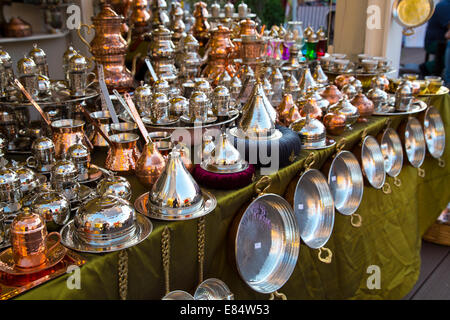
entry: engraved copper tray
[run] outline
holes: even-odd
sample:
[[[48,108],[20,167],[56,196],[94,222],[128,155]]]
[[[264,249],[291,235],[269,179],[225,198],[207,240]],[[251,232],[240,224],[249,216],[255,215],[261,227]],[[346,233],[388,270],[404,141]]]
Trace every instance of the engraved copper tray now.
[[[32,274],[22,275],[18,276],[0,272],[0,300],[5,300],[13,298],[33,288],[58,277],[66,273],[68,267],[72,265],[81,266],[87,262],[75,252],[68,250],[63,260],[51,268]]]

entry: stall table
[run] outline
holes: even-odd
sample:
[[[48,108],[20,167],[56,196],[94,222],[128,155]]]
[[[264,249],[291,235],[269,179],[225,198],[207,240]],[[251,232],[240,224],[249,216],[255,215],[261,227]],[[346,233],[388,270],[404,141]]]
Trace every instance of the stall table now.
[[[425,178],[419,177],[417,169],[408,164],[406,158],[399,178],[404,183],[399,187],[394,186],[392,178],[386,177],[392,188],[392,193],[388,195],[379,190],[365,186],[362,203],[357,213],[362,216],[362,225],[359,229],[352,226],[349,217],[337,213],[332,235],[326,247],[332,249],[333,257],[331,264],[321,263],[317,257],[318,250],[313,250],[301,243],[297,265],[290,279],[280,290],[290,299],[401,299],[412,289],[419,276],[421,239],[426,230],[431,226],[450,200],[449,176],[450,172],[450,139],[447,135],[444,158],[447,164],[445,168],[438,167],[438,161],[428,154],[422,167],[426,173]],[[197,229],[199,220],[170,222],[152,220],[154,229],[149,238],[138,245],[128,249],[127,299],[161,299],[165,294],[165,285],[161,254],[161,236],[165,225],[170,228],[170,290],[184,290],[192,293],[198,284]],[[219,278],[227,284],[237,299],[266,299],[270,297],[252,291],[241,279],[235,268],[233,257],[233,246],[229,239],[229,229],[234,217],[255,196],[254,183],[242,189],[231,191],[210,190],[217,197],[218,203],[216,209],[206,217],[204,278]],[[81,254],[88,261],[81,269],[81,289],[71,289],[67,285],[69,273],[22,294],[18,299],[119,299],[118,263],[119,252],[103,254]],[[272,183],[269,192],[283,195],[289,183],[302,170],[304,161],[310,151],[303,150],[295,162],[271,175]],[[342,135],[348,140],[345,149],[352,150],[359,143],[362,131],[366,128],[368,133],[374,136],[384,129],[387,118],[375,116],[366,124],[356,124],[353,130]],[[450,95],[431,98],[431,104],[438,108],[445,123],[446,131],[450,133]],[[336,150],[332,148],[316,151],[317,160],[314,167],[319,168]],[[133,187],[133,201],[147,190],[132,175],[129,179]],[[100,165],[104,165],[105,153],[96,152],[92,158]],[[405,116],[393,116],[391,126],[396,128]],[[379,288],[373,283],[374,270],[379,271],[380,279]]]

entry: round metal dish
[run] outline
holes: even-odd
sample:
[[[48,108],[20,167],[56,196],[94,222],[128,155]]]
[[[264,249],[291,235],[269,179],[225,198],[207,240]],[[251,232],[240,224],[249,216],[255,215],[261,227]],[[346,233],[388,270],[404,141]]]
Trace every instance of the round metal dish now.
[[[385,163],[383,155],[380,146],[375,138],[371,136],[366,136],[363,141],[361,148],[361,166],[363,173],[370,185],[376,189],[381,189],[384,185],[386,176],[385,167]]]
[[[318,249],[324,246],[331,236],[334,224],[335,210],[333,198],[326,179],[322,173],[314,168],[304,173],[300,178],[297,184],[294,196],[294,208],[295,214],[299,228],[301,238],[307,246],[314,249]]]
[[[282,135],[281,131],[280,131],[277,129],[274,130],[272,135],[271,135],[268,137],[266,137],[262,136],[257,139],[252,137],[250,140],[248,137],[247,137],[240,134],[238,128],[236,127],[234,127],[229,130],[229,134],[239,139],[247,140],[260,141],[272,141],[281,139]]]
[[[234,296],[231,292],[227,285],[223,281],[214,278],[210,278],[202,282],[197,288],[194,294],[194,300],[234,300]]]
[[[226,165],[222,168],[214,166],[209,164],[205,161],[201,161],[203,162],[199,166],[206,171],[214,173],[223,174],[227,174],[238,173],[247,170],[249,166],[249,163],[245,161],[239,163],[231,166],[230,165],[228,169]]]
[[[443,155],[445,148],[445,129],[443,121],[438,110],[433,107],[428,107],[430,108],[426,111],[423,123],[425,138],[428,150],[432,157],[438,159]]]
[[[415,99],[417,100],[414,100],[409,111],[403,112],[394,112],[376,111],[372,114],[374,115],[379,116],[392,116],[405,115],[409,115],[419,113],[423,111],[427,108],[427,104],[425,102]]]
[[[399,136],[395,130],[391,128],[387,128],[383,133],[381,138],[380,145],[381,149],[385,162],[385,170],[388,175],[392,177],[397,177],[400,173],[402,169],[403,163],[403,150],[401,141]]]
[[[199,122],[201,124],[210,124],[216,122],[218,118],[214,116],[209,116],[206,121],[202,122]],[[180,118],[182,122],[192,124],[190,125],[194,125],[198,122],[192,122],[189,118],[185,116],[181,116]]]
[[[239,219],[234,240],[234,250],[237,269],[242,279],[256,292],[267,294],[277,291],[288,281],[296,265],[298,257],[300,242],[298,228],[293,210],[286,200],[275,194],[263,194],[251,203]]]
[[[302,149],[307,150],[319,150],[326,149],[332,147],[336,144],[336,141],[333,139],[327,137],[325,141],[325,144],[321,146],[312,146],[302,145]]]
[[[152,206],[151,205],[149,209],[149,192],[143,194],[136,199],[134,205],[135,209],[140,213],[154,219],[162,220],[166,221],[183,220],[189,220],[198,218],[206,215],[214,210],[217,204],[217,200],[211,193],[203,191],[203,201],[199,207],[194,210],[190,210],[187,212],[186,208],[175,208],[171,209]],[[187,209],[193,209],[188,207],[187,207]]]
[[[72,220],[61,229],[61,242],[64,246],[69,248],[80,252],[91,253],[103,253],[116,251],[125,249],[133,246],[138,244],[147,238],[153,230],[153,226],[150,220],[138,213],[136,215],[135,228],[135,232],[134,236],[127,241],[121,244],[117,244],[110,246],[105,247],[95,246],[91,246],[81,241],[76,234],[76,230],[74,226],[74,221]]]
[[[186,292],[181,290],[178,290],[170,292],[161,299],[163,300],[195,300],[193,296]]]
[[[405,28],[409,29],[418,27],[426,23],[432,16],[434,12],[435,8],[434,0],[396,0],[393,5],[393,16],[397,23],[398,23]]]
[[[344,215],[351,215],[356,212],[360,205],[363,196],[364,184],[363,175],[357,158],[350,151],[341,151],[336,155],[331,164],[328,174],[328,182],[332,196],[334,200],[335,207],[337,211]]]
[[[10,274],[19,276],[20,275],[25,275],[35,273],[51,268],[57,264],[65,257],[67,250],[65,247],[60,244],[57,245],[53,248],[51,248],[56,242],[52,239],[50,237],[46,244],[47,250],[47,257],[46,261],[42,264],[36,267],[30,268],[20,268],[16,266],[13,256],[12,247],[7,249],[0,253],[0,271]]]
[[[175,124],[179,122],[179,118],[171,117],[167,123],[163,123],[159,124],[157,123],[153,123],[151,119],[147,117],[142,117],[142,122],[147,125],[150,125],[159,127],[164,126],[171,125]]]
[[[425,158],[426,152],[426,146],[424,133],[421,125],[419,121],[415,118],[410,118],[407,123],[403,131],[403,135],[401,138],[404,143],[405,152],[407,156],[408,160],[413,167],[418,168],[423,164]]]

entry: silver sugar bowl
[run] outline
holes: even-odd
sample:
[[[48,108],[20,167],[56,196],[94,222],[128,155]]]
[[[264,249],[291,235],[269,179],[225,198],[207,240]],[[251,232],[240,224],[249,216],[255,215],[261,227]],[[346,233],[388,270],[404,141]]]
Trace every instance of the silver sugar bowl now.
[[[224,117],[228,116],[228,114],[230,106],[230,99],[231,99],[229,90],[224,86],[217,86],[214,90],[212,96],[212,112],[214,116]]]
[[[89,180],[89,169],[91,158],[90,151],[85,145],[81,144],[73,144],[68,150],[68,156],[70,160],[74,163],[77,169],[78,175],[78,182]]]

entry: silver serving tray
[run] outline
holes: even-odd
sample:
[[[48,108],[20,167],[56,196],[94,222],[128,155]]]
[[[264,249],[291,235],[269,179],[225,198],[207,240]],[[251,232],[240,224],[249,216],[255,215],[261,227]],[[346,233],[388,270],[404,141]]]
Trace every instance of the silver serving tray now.
[[[220,169],[214,166],[208,165],[204,160],[200,165],[201,168],[206,171],[219,174],[230,174],[242,172],[248,169],[249,167],[249,163],[245,161],[241,162],[239,167],[224,169]]]
[[[158,208],[154,207],[149,209],[148,196],[149,198],[149,192],[143,194],[136,199],[134,205],[135,209],[141,214],[154,219],[166,221],[187,220],[195,219],[206,215],[213,211],[217,205],[217,201],[214,195],[206,191],[202,191],[203,195],[203,203],[197,210],[193,211],[189,211],[189,213],[183,213],[183,208],[173,209],[173,211],[177,211],[182,213],[170,214],[166,208]]]
[[[296,265],[298,257],[300,244],[299,231],[293,209],[286,200],[275,194],[264,194],[255,199],[247,208],[239,219],[234,240],[234,249],[237,269],[241,277],[251,289],[257,292],[267,294],[277,291],[288,281]]]
[[[203,124],[210,124],[216,122],[218,118],[214,116],[208,116],[207,120],[203,122],[191,122],[189,118],[185,116],[181,116],[180,119],[182,122],[192,124],[190,125],[195,125],[196,123]]]
[[[318,249],[324,246],[328,241],[331,236],[334,224],[335,214],[335,208],[333,198],[327,180],[321,172],[315,169],[310,169],[301,176],[297,184],[294,196],[294,207],[295,215],[299,228],[301,238],[307,246],[314,249]]]
[[[282,138],[282,132],[277,129],[275,129],[273,134],[270,136],[266,138],[267,137],[254,137],[250,138],[245,136],[240,135],[237,127],[234,127],[229,130],[229,134],[239,139],[247,140],[252,141],[273,141],[278,140]]]
[[[375,111],[372,115],[379,116],[394,116],[407,115],[419,113],[427,109],[427,104],[424,102],[419,100],[415,100],[412,104],[411,110],[406,112],[393,112]]]
[[[320,150],[329,148],[334,146],[335,144],[336,146],[336,141],[333,139],[327,137],[324,145],[322,146],[318,146],[314,147],[312,146],[308,146],[302,145],[302,149],[307,150]]]
[[[156,126],[161,127],[159,126],[164,126],[171,125],[175,124],[179,122],[179,119],[177,118],[170,118],[170,121],[166,123],[161,124],[155,123],[152,122],[150,118],[146,117],[142,117],[142,122],[147,125]]]
[[[60,232],[61,236],[61,243],[66,247],[72,249],[76,251],[88,253],[101,253],[112,252],[122,250],[134,246],[138,244],[144,240],[149,236],[153,229],[153,225],[149,219],[140,214],[136,214],[136,220],[135,225],[136,229],[134,237],[120,244],[115,244],[108,247],[95,246],[91,246],[79,240],[76,235],[76,231],[74,225],[74,221],[72,220],[62,228]]]

